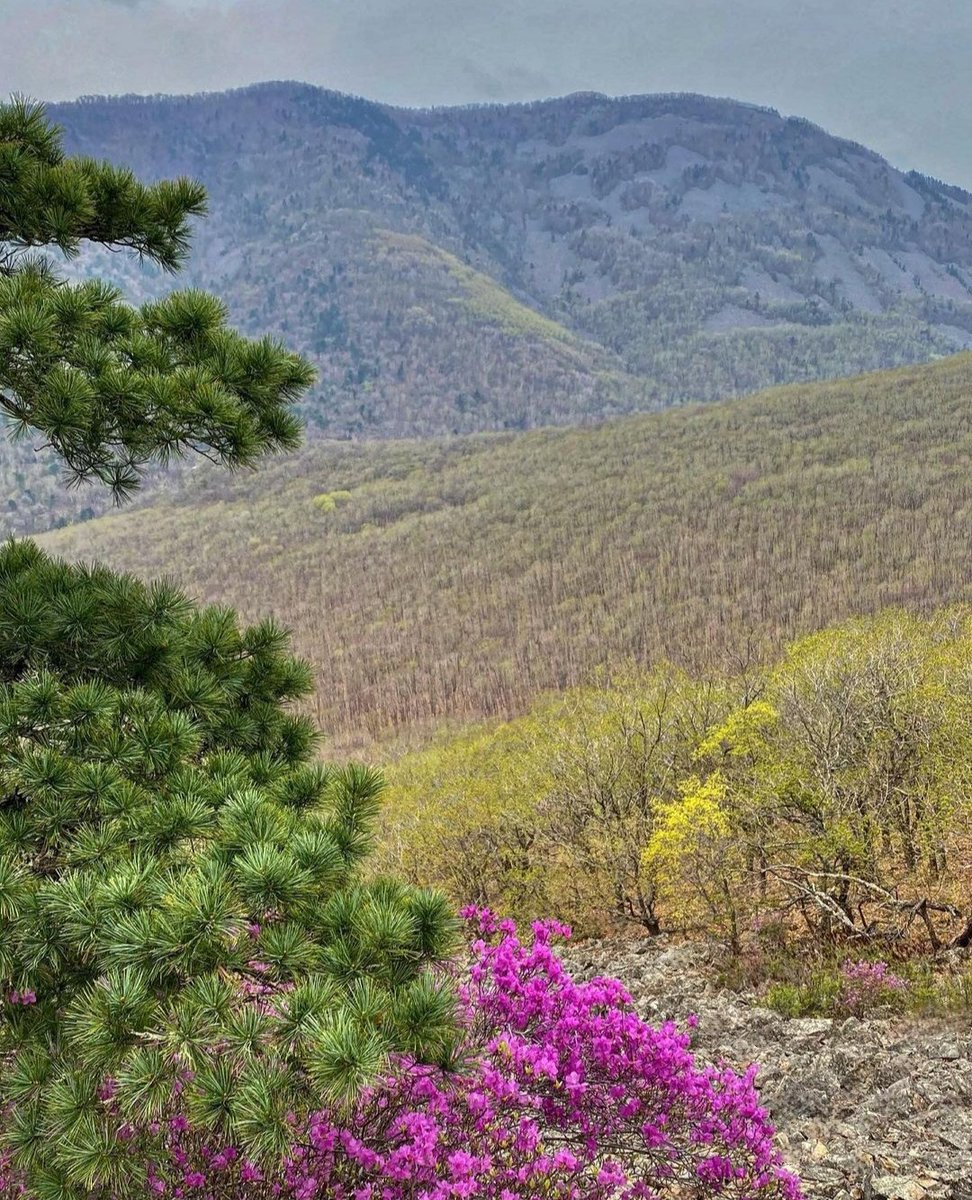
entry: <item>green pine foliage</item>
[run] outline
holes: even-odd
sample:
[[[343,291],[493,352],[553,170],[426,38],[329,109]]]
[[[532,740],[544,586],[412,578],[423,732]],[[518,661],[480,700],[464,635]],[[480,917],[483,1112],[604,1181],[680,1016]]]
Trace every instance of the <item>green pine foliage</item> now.
[[[10,542],[0,548],[0,1112],[0,1136],[37,1200],[143,1194],[151,1146],[134,1150],[118,1132],[127,1121],[147,1130],[176,1097],[196,1128],[230,1137],[254,1157],[280,1155],[288,1144],[288,1114],[348,1101],[396,1052],[446,1063],[452,1054],[452,993],[438,966],[452,947],[453,921],[439,894],[363,878],[382,781],[360,766],[333,770],[316,761],[314,726],[290,707],[311,689],[310,672],[289,653],[287,634],[269,620],[242,629],[230,608],[194,606],[176,587],[48,557],[33,542]],[[0,111],[0,402],[22,429],[42,430],[75,479],[98,478],[121,496],[135,486],[145,465],[191,449],[237,466],[297,439],[292,403],[311,379],[306,363],[270,340],[251,344],[225,327],[219,301],[185,292],[134,310],[98,281],[70,286],[28,250],[43,245],[72,254],[83,240],[134,251],[170,269],[185,251],[189,217],[202,211],[203,192],[187,181],[143,187],[128,172],[62,156],[57,135],[36,107],[18,101]]]
[[[41,107],[21,100],[0,107],[0,403],[22,436],[40,433],[65,462],[72,483],[96,478],[120,497],[135,490],[145,465],[193,450],[232,466],[250,465],[265,452],[297,445],[301,425],[290,407],[312,381],[312,368],[269,338],[252,343],[225,326],[225,308],[217,298],[191,289],[136,308],[124,302],[119,291],[96,279],[73,284],[58,276],[49,259],[33,251],[49,246],[73,257],[83,242],[129,250],[172,271],[186,258],[191,219],[205,211],[203,188],[188,179],[141,185],[130,171],[88,159],[64,157],[59,130],[48,122]]]
[[[6,1059],[0,1094],[19,1114],[9,1136],[23,1164],[41,1178],[90,1188],[131,1170],[109,1135],[117,1119],[97,1103],[97,1088],[114,1078],[121,1116],[149,1120],[161,1111],[181,1070],[196,1072],[187,1105],[203,1127],[219,1126],[263,1154],[286,1145],[286,1112],[323,1100],[340,1101],[380,1067],[389,1049],[440,1057],[448,1048],[450,1000],[426,969],[448,950],[449,920],[437,894],[356,881],[370,847],[381,779],[362,767],[333,771],[311,760],[315,736],[308,719],[288,713],[285,704],[308,691],[308,669],[286,653],[286,636],[270,621],[243,631],[225,608],[196,609],[177,589],[47,558],[31,543],[8,543],[0,555],[0,968],[7,998],[0,1044]],[[9,1003],[9,996],[36,996],[36,1004]]]

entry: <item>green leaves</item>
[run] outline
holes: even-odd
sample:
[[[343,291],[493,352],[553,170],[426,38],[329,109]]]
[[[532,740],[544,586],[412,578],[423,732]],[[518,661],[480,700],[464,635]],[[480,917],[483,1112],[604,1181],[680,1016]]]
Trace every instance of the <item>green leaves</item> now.
[[[386,1063],[387,1044],[377,1031],[357,1021],[352,1014],[338,1009],[331,1018],[316,1022],[310,1030],[311,1047],[305,1058],[305,1067],[316,1091],[326,1103],[338,1107],[346,1105],[375,1077]]]
[[[183,179],[144,186],[126,169],[88,159],[63,157],[58,129],[47,125],[40,107],[19,101],[0,107],[0,246],[12,247],[0,256],[0,401],[21,437],[39,433],[64,459],[70,483],[97,478],[121,498],[136,490],[146,465],[194,451],[233,467],[249,466],[266,453],[297,446],[301,425],[290,409],[314,379],[310,365],[271,339],[250,342],[227,327],[225,305],[212,295],[190,289],[133,309],[117,291],[98,280],[70,284],[56,275],[49,261],[22,252],[48,246],[72,257],[84,241],[132,251],[175,271],[188,252],[190,221],[205,211],[205,194],[199,184]]]
[[[124,1112],[132,1119],[146,1123],[160,1118],[170,1102],[172,1085],[170,1063],[162,1050],[155,1046],[140,1046],[129,1053],[116,1073],[119,1091],[124,1103]]]
[[[348,1101],[399,1051],[437,1061],[448,1057],[454,1023],[450,988],[429,972],[451,951],[454,925],[441,897],[387,881],[361,884],[357,869],[372,840],[382,778],[364,767],[334,769],[309,761],[313,740],[284,704],[309,686],[305,667],[289,657],[285,636],[271,624],[243,631],[227,609],[194,609],[177,590],[48,559],[29,544],[0,546],[0,996],[34,993],[37,1002],[0,1007],[0,1105],[13,1100],[22,1114],[5,1135],[26,1163],[37,1195],[107,1185],[120,1194],[129,1186],[113,1129],[124,1115],[149,1122],[174,1103],[177,1086],[193,1119],[241,1142],[251,1156],[272,1156],[285,1144],[287,1111]],[[115,1116],[96,1093],[108,1077],[115,1079]]]
[[[391,1010],[390,1019],[396,1031],[396,1039],[406,1053],[420,1060],[440,1059],[449,1055],[456,1040],[456,1016],[455,997],[450,987],[440,980],[433,980],[422,974],[397,995]]]
[[[127,967],[113,970],[83,992],[66,1013],[62,1027],[63,1037],[89,1078],[102,1079],[114,1073],[126,1053],[136,1042],[141,1033],[158,1029],[160,1021],[159,1003],[146,975],[136,968]]]
[[[84,158],[64,158],[60,130],[48,122],[42,106],[17,97],[9,104],[0,104],[0,240],[25,246],[54,245],[69,255],[75,253],[83,240],[115,247],[127,247],[173,271],[183,262],[188,248],[190,219],[205,214],[205,192],[199,184],[186,179],[142,185],[130,170]]]
[[[95,283],[68,284],[26,262],[0,273],[0,401],[23,435],[38,430],[62,457],[74,482],[96,477],[122,497],[135,488],[146,464],[195,451],[233,467],[251,466],[263,454],[296,447],[301,425],[289,409],[313,379],[308,365],[273,341],[252,344],[223,325],[222,307],[213,297],[197,292],[176,293],[143,309],[131,309],[115,291]]]
[[[280,847],[267,843],[258,843],[243,851],[234,862],[235,881],[249,911],[259,913],[271,910],[284,911],[302,906],[312,899],[314,892],[314,881],[311,873],[298,866],[291,854]]]
[[[10,921],[19,913],[23,898],[26,894],[27,872],[14,857],[4,853],[0,858],[0,920]]]

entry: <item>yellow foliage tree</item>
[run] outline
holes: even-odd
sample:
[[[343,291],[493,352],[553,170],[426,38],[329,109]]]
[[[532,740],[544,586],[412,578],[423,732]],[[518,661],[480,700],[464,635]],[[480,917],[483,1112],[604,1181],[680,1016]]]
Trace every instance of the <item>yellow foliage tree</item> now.
[[[459,901],[482,901],[525,919],[553,913],[586,932],[599,932],[632,920],[652,933],[662,928],[714,930],[738,949],[751,925],[768,915],[827,939],[902,939],[918,931],[936,948],[947,941],[972,945],[972,820],[972,618],[966,610],[949,610],[929,620],[895,610],[835,627],[796,642],[762,677],[693,679],[672,669],[613,678],[548,701],[520,720],[476,730],[403,760],[392,769],[381,864],[418,882],[442,885]]]
[[[655,829],[644,852],[644,862],[656,880],[670,920],[684,927],[701,927],[725,935],[734,949],[739,947],[739,880],[745,868],[740,858],[739,831],[730,811],[727,781],[717,770],[703,780],[695,774],[680,782],[677,799],[660,804]]]

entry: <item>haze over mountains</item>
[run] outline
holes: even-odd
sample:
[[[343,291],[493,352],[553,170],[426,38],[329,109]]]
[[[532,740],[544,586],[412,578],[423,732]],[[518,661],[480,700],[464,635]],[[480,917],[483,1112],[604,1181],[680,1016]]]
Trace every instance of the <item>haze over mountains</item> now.
[[[614,100],[588,93],[530,105],[417,111],[399,110],[297,84],[270,84],[225,94],[179,99],[97,101],[56,108],[70,149],[128,162],[143,176],[192,173],[209,188],[211,216],[199,226],[191,281],[221,291],[245,330],[274,329],[319,360],[323,375],[314,422],[330,433],[414,434],[570,421],[690,399],[711,399],[773,383],[884,366],[972,345],[972,196],[915,175],[904,176],[869,151],[769,110],[695,96],[651,96]]]
[[[66,150],[125,162],[146,179],[185,173],[202,179],[210,193],[210,216],[199,225],[190,266],[175,283],[120,255],[87,256],[74,269],[108,274],[137,299],[180,285],[216,290],[246,333],[273,332],[316,361],[321,379],[305,409],[310,436],[412,436],[587,422],[690,400],[712,400],[782,382],[811,380],[930,359],[972,345],[972,197],[959,189],[896,170],[874,153],[771,110],[688,94],[608,99],[587,93],[533,104],[419,111],[395,109],[301,84],[278,83],[204,96],[96,99],[51,108],[66,132]],[[20,533],[102,509],[104,498],[84,496],[65,505],[53,474],[22,450],[0,464],[12,502],[7,527]]]

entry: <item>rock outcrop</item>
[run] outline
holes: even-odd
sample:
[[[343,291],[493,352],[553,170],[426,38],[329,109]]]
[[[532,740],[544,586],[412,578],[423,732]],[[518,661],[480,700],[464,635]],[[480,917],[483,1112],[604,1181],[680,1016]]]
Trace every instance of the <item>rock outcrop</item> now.
[[[701,1059],[741,1067],[757,1061],[762,1097],[773,1117],[787,1163],[803,1180],[808,1200],[972,1200],[972,1023],[967,1019],[785,1018],[760,1005],[757,995],[727,991],[715,983],[720,951],[713,947],[614,939],[568,946],[563,956],[577,978],[611,974],[622,979],[646,1019],[683,1021],[692,1012],[699,1016],[694,1046]]]

